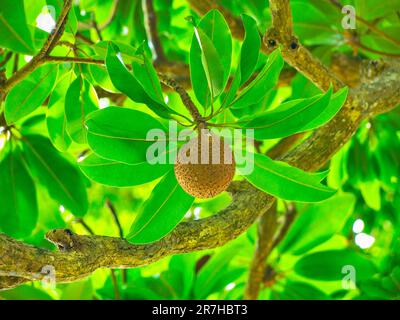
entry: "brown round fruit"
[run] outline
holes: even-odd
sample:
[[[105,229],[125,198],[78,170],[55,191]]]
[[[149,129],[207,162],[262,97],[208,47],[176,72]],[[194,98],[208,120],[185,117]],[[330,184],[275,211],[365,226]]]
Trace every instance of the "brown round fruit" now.
[[[203,129],[201,135],[191,140],[181,147],[178,153],[174,169],[177,180],[183,189],[188,193],[197,198],[210,198],[215,196],[226,190],[233,178],[235,173],[235,162],[232,150],[228,144],[224,142],[224,139],[213,134],[208,131]]]

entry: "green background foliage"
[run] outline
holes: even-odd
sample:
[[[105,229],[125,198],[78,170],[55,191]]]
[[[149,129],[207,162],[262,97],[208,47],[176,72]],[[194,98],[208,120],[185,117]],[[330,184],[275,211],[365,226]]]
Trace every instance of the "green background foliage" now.
[[[158,18],[157,31],[166,61],[179,65],[188,65],[187,71],[190,75],[188,93],[203,116],[212,124],[231,128],[254,129],[260,148],[251,150],[255,169],[246,179],[256,187],[278,198],[278,213],[283,216],[288,204],[295,206],[297,214],[286,235],[270,255],[259,299],[400,299],[400,285],[400,114],[398,108],[391,112],[365,121],[354,136],[320,172],[311,174],[267,157],[266,152],[283,138],[303,132],[307,135],[333,118],[344,104],[349,89],[321,91],[297,72],[288,84],[278,85],[280,74],[293,71],[283,60],[279,48],[267,56],[260,52],[261,35],[272,22],[267,0],[220,0],[220,4],[244,25],[245,35],[243,42],[233,38],[222,12],[214,9],[200,18],[185,0],[154,0],[154,10]],[[162,86],[156,68],[159,62],[146,28],[145,11],[140,0],[119,0],[113,17],[114,1],[83,0],[73,6],[60,44],[53,50],[52,56],[102,60],[104,64],[89,64],[67,61],[42,65],[13,87],[0,107],[0,231],[28,243],[46,248],[54,247],[43,238],[49,229],[68,228],[79,234],[94,234],[119,237],[119,230],[106,203],[112,203],[122,226],[122,232],[128,241],[139,244],[157,241],[173,230],[178,223],[208,217],[227,207],[231,198],[225,193],[208,200],[195,199],[181,188],[177,181],[171,164],[149,164],[145,154],[151,142],[144,140],[150,129],[168,129],[168,120],[178,121],[180,129],[194,124],[187,121],[191,116],[177,93]],[[115,270],[116,283],[108,270],[99,270],[84,280],[47,289],[37,282],[0,292],[2,299],[242,299],[258,233],[255,225],[235,240],[218,249],[168,257],[148,266],[124,271]],[[348,42],[348,35],[341,25],[343,14],[329,1],[292,0],[291,4],[296,35],[320,60],[329,65],[338,53],[365,58],[381,58],[380,52],[400,56],[400,48],[384,38],[376,36],[364,24],[357,24],[357,35],[362,46],[356,50]],[[46,14],[45,6],[54,6],[57,17],[61,13],[60,1],[2,0],[0,4],[0,71],[8,78],[38,53],[48,35],[38,24],[38,16]],[[355,0],[347,3],[355,6],[357,15],[373,23],[387,34],[400,40],[399,1]],[[343,288],[343,267],[348,265],[356,268],[356,289]],[[169,141],[166,152],[173,152],[177,146]],[[242,179],[240,168],[235,179]]]

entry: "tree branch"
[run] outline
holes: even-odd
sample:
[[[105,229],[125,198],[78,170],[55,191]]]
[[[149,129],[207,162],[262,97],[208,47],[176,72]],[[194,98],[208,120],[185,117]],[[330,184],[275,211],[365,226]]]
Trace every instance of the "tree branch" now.
[[[270,47],[275,47],[280,42],[285,60],[291,64],[297,69],[308,77],[322,89],[327,89],[332,82],[338,89],[343,85],[333,73],[322,65],[317,59],[312,56],[310,52],[299,44],[297,38],[293,35],[292,18],[289,1],[270,0],[270,5],[272,13],[273,27],[267,31],[266,41]],[[286,216],[285,222],[279,235],[274,241],[273,237],[277,227],[276,214],[270,211],[261,216],[259,224],[257,244],[250,268],[248,280],[244,295],[245,299],[257,299],[262,281],[267,259],[272,250],[282,239],[288,230],[293,220],[295,215],[293,210],[289,210]],[[282,140],[276,147],[269,151],[269,155],[275,157],[279,155],[281,151],[288,151],[292,145],[302,138],[304,134],[302,133]],[[306,153],[305,149],[302,150],[301,147],[306,147],[309,141],[308,146],[321,137],[312,137],[300,146],[299,153]],[[345,113],[350,113],[354,106],[351,98],[349,98],[345,107],[350,109]],[[334,135],[336,135],[339,124],[333,120],[327,127],[334,123],[335,128]],[[399,95],[392,91],[386,94],[389,98],[392,94],[398,101]],[[342,131],[346,138],[346,142],[349,136],[344,127]],[[368,109],[374,109],[370,103],[370,107],[364,109],[361,113],[366,113]],[[342,120],[351,124],[350,116],[346,121],[344,117]],[[356,97],[363,97],[363,93],[359,92]],[[378,107],[371,112],[379,113]],[[313,170],[312,163],[307,169]],[[348,126],[353,130],[357,127]],[[358,123],[357,116],[353,118]],[[291,156],[287,156],[289,163]],[[380,106],[384,106],[383,102]],[[295,158],[291,161],[295,162]]]
[[[289,2],[289,0],[270,0],[270,8],[272,16],[272,27],[266,33],[264,37],[264,42],[270,51],[274,50],[277,46],[280,46],[285,61],[302,73],[321,89],[327,91],[331,83],[336,91],[337,90],[345,85],[326,67],[317,59],[303,46],[299,42],[293,32],[293,22]]]
[[[33,57],[32,60],[19,70],[3,84],[0,88],[0,101],[2,101],[9,90],[29,75],[33,71],[40,66],[46,62],[46,59],[56,45],[63,33],[68,19],[68,15],[70,10],[72,6],[72,0],[65,0],[64,5],[61,11],[59,16],[55,27],[48,37],[46,41],[38,54]]]

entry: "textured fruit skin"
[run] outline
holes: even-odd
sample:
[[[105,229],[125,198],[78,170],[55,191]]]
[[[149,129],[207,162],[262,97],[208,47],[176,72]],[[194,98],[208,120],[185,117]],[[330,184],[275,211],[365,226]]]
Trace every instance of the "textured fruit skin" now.
[[[209,140],[209,157],[207,163],[201,163],[201,156],[204,150],[207,146],[201,146],[199,142],[199,137],[193,138],[179,150],[174,168],[176,177],[178,182],[187,193],[197,198],[210,198],[214,197],[227,189],[233,178],[235,173],[235,160],[231,148],[219,137],[220,145],[212,143],[212,137],[216,135],[208,133],[201,135]],[[187,151],[190,147],[199,149],[198,150],[196,163],[185,162],[185,157],[191,154]],[[212,155],[213,145],[216,152],[219,152],[220,156],[218,163],[212,163]],[[225,159],[224,154],[229,155],[226,159],[230,159],[229,163],[224,163]]]

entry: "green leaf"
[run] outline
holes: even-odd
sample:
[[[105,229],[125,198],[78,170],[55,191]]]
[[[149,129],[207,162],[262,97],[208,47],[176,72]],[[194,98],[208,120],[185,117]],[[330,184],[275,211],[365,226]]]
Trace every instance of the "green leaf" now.
[[[176,179],[174,171],[172,169],[157,185],[152,192],[150,197],[143,206],[141,211],[136,218],[127,237],[131,243],[148,243],[153,242],[161,238],[173,230],[178,223],[179,223],[190,208],[194,201],[194,197],[186,193],[180,186]]]
[[[41,184],[46,188],[50,196],[57,201],[76,216],[83,216],[86,212],[88,208],[88,201],[86,191],[84,178],[80,171],[72,164],[58,153],[49,140],[42,136],[36,135],[29,135],[24,137],[24,150],[28,161],[29,167],[38,179]]]
[[[2,291],[0,294],[1,298],[8,300],[53,300],[53,298],[43,290],[36,288],[31,285],[26,284],[15,288],[14,289]]]
[[[147,139],[147,136],[150,131],[155,129],[166,133],[166,130],[161,123],[149,115],[135,110],[118,107],[110,107],[97,111],[91,114],[86,121],[88,142],[91,149],[102,158],[113,160],[129,164],[135,164],[148,161],[147,153],[148,148],[156,142],[152,139]]]
[[[251,152],[245,160],[255,165],[253,170],[250,174],[242,173],[248,181],[261,190],[282,199],[286,200],[306,202],[317,202],[325,200],[332,196],[336,191],[323,185],[319,182],[324,177],[319,173],[307,173],[297,168],[288,165],[282,162],[272,160],[266,156],[259,154],[252,154]],[[241,172],[241,167],[237,168]]]
[[[331,99],[327,107],[322,111],[320,115],[315,118],[302,129],[305,131],[311,130],[323,125],[331,120],[338,112],[344,104],[347,98],[348,93],[349,89],[346,87],[341,89],[332,95]]]
[[[223,105],[229,105],[232,101],[236,93],[240,86],[244,84],[250,77],[253,73],[258,61],[259,56],[259,52],[261,44],[261,38],[257,27],[257,23],[254,19],[247,15],[243,13],[242,19],[245,31],[245,37],[241,48],[239,65],[238,66],[233,81],[226,98],[225,97]]]
[[[279,48],[269,55],[268,59],[265,65],[256,78],[239,93],[234,100],[230,103],[229,107],[236,108],[243,108],[253,104],[257,103],[262,100],[265,95],[275,86],[277,82],[282,68],[284,63]]]
[[[36,225],[38,217],[38,209],[36,197],[36,189],[33,181],[29,173],[21,160],[19,151],[10,151],[0,163],[0,230],[11,236],[18,238],[24,237],[30,235]]]
[[[204,107],[208,107],[211,102],[211,99],[217,97],[225,88],[230,73],[232,53],[232,40],[229,28],[224,18],[220,12],[216,10],[212,10],[206,14],[195,28],[190,51],[190,70],[192,86],[197,99]]]
[[[85,118],[91,113],[98,109],[98,100],[96,92],[93,86],[85,79],[81,76],[73,81],[67,92],[65,99],[65,112],[67,120],[67,129],[70,136],[75,142],[82,144],[86,144],[86,137]]]
[[[47,127],[50,139],[55,147],[59,150],[63,152],[67,150],[71,143],[71,139],[67,132],[67,120],[65,112],[65,98],[68,90],[73,80],[73,72],[67,72],[60,80],[54,89],[51,95],[49,100],[47,114],[46,119]]]
[[[135,102],[144,104],[159,116],[167,119],[171,118],[171,114],[177,114],[165,104],[155,100],[148,94],[142,85],[126,67],[123,62],[118,47],[114,44],[110,42],[106,59],[106,67],[112,82],[115,87]]]
[[[34,111],[43,104],[43,103],[50,94],[56,81],[58,73],[58,65],[47,64],[40,67],[34,71],[25,79],[18,84],[8,93],[5,104],[5,115],[8,123],[11,124]]]
[[[318,96],[307,99],[291,101],[283,104],[272,111],[268,111],[244,124],[244,127],[254,129],[254,135],[256,139],[272,139],[285,137],[306,130],[309,123],[319,117],[329,105],[332,91],[331,87],[326,93]]]
[[[366,280],[372,277],[377,271],[373,262],[363,255],[347,249],[345,250],[334,250],[318,252],[305,256],[296,263],[294,268],[296,273],[304,277],[316,280],[329,281],[342,280],[349,273],[341,270],[346,266],[350,266],[354,268],[355,272],[355,281]]]
[[[211,104],[213,99],[219,95],[223,90],[223,71],[221,62],[217,52],[210,38],[200,29],[196,29],[194,42],[197,41],[197,45],[193,44],[190,54],[190,62],[191,80],[193,89],[199,102],[206,108]],[[196,53],[197,47],[200,53]]]
[[[22,53],[29,54],[33,54],[33,46],[32,37],[28,28],[26,18],[24,4],[23,0],[2,0],[0,4],[0,47],[8,48],[8,49]]]
[[[279,247],[280,252],[289,252],[295,255],[300,255],[312,249],[330,239],[336,233],[340,231],[353,212],[356,199],[352,193],[345,193],[333,197],[327,200],[309,207],[297,218]]]
[[[74,35],[76,34],[78,27],[78,21],[75,12],[74,8],[73,6],[69,13],[67,22],[65,28],[65,32]],[[63,5],[63,3],[58,0],[46,0],[47,4],[47,5],[51,6],[56,9],[55,10],[56,17],[55,20],[58,18],[61,12]]]
[[[279,300],[327,300],[328,296],[325,293],[314,286],[308,283],[304,282],[293,281],[289,280],[284,286],[284,290],[279,296]]]
[[[140,185],[150,182],[162,176],[172,169],[172,165],[164,164],[163,165],[157,164],[152,165],[147,162],[143,162],[134,164],[127,164],[111,160],[107,160],[99,157],[94,154],[92,154],[79,163],[80,168],[87,177],[99,183],[110,186],[121,187],[126,187]]]
[[[235,244],[231,244],[224,248],[220,251],[214,254],[208,262],[201,269],[197,276],[194,288],[194,292],[196,299],[204,299],[212,293],[214,292],[213,288],[215,288],[216,284],[220,281],[224,274],[228,271],[230,263],[240,250],[242,245]],[[226,285],[229,283],[225,283],[225,287]]]
[[[121,53],[121,56],[122,60],[129,64],[133,63],[135,61],[139,63],[143,63],[143,61],[142,57],[138,56],[136,53],[137,49],[133,47],[122,42],[114,41],[112,42],[117,46],[118,50],[117,51]],[[93,47],[94,51],[97,53],[97,57],[98,57],[105,60],[107,56],[110,43],[109,41],[103,41],[96,43]]]

